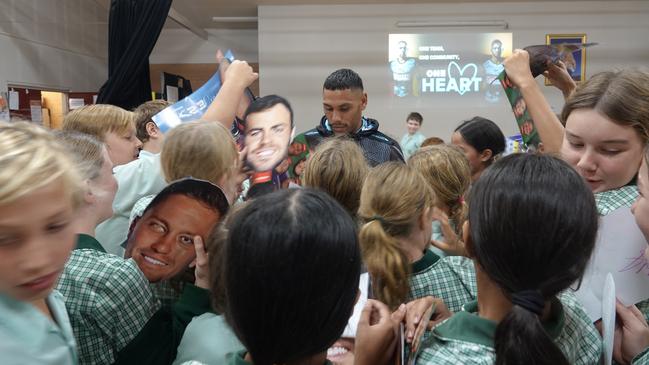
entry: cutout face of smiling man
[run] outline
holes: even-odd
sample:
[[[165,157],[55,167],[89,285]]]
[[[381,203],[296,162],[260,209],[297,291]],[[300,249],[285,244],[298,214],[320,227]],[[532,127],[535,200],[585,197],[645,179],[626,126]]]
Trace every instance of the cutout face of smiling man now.
[[[262,172],[271,170],[288,157],[288,148],[294,133],[292,118],[292,111],[287,101],[277,95],[270,95],[254,101],[247,110],[245,118],[245,136],[244,143],[247,149],[247,162],[255,171]]]
[[[171,184],[160,193],[160,199],[156,197],[141,217],[136,221],[128,238],[125,257],[133,259],[150,282],[156,282],[170,279],[185,271],[196,257],[194,245],[194,237],[199,236],[205,241],[213,227],[218,224],[227,211],[228,205],[226,197],[219,188],[205,181],[189,179],[185,179]]]

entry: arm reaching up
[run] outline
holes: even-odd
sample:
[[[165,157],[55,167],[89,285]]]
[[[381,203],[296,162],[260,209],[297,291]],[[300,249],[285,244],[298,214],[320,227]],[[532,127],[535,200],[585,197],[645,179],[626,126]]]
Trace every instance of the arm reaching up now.
[[[504,61],[504,67],[510,80],[519,88],[527,106],[529,114],[533,119],[546,153],[560,153],[565,129],[551,108],[533,77],[529,65],[529,55],[527,51],[516,49],[513,54]]]
[[[228,67],[221,87],[216,97],[200,120],[207,121],[217,121],[221,123],[229,130],[231,124],[235,117],[240,101],[245,89],[257,79],[258,75],[247,62],[243,61],[235,60]]]

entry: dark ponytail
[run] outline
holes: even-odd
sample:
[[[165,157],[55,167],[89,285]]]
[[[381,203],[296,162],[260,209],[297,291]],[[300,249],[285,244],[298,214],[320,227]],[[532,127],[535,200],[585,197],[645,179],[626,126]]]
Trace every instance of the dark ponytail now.
[[[539,315],[528,310],[518,305],[514,305],[512,309],[500,323],[497,327],[495,335],[496,365],[527,364],[541,364],[568,365],[570,364],[562,352],[555,344],[543,327]],[[553,305],[559,304],[557,299]]]
[[[593,195],[578,174],[568,164],[554,157],[522,154],[508,156],[496,162],[474,185],[469,202],[469,217],[471,237],[470,250],[479,266],[494,284],[498,285],[513,303],[512,309],[498,325],[495,335],[496,364],[570,364],[542,325],[541,318],[546,303],[550,302],[553,311],[562,305],[555,296],[581,278],[591,255],[596,238],[598,217]]]

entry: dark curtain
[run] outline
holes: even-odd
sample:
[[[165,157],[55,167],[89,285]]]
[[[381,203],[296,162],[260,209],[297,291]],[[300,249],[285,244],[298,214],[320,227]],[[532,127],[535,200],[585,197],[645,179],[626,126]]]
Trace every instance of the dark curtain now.
[[[101,88],[96,103],[112,104],[130,110],[151,99],[151,91],[149,69],[149,56],[158,38],[166,19],[173,0],[112,0],[109,18],[109,78]]]

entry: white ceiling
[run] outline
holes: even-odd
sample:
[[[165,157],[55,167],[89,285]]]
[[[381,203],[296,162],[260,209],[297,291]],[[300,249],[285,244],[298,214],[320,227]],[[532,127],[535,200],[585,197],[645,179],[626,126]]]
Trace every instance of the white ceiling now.
[[[534,0],[435,0],[310,0],[195,0],[174,0],[172,4],[172,10],[183,17],[185,22],[202,29],[219,28],[234,29],[257,28],[256,23],[252,22],[237,23],[227,22],[214,22],[212,17],[256,17],[258,5],[315,5],[364,4],[407,4],[430,3],[456,3],[460,2],[467,3],[510,2],[534,2]],[[165,24],[165,28],[178,28],[183,26],[169,18]],[[108,11],[110,0],[94,0]],[[544,0],[561,2],[566,0]],[[594,1],[592,0],[571,0],[575,1]],[[609,1],[607,0],[594,0],[598,1]]]
[[[174,0],[172,7],[195,25],[203,29],[214,28],[228,28],[232,29],[245,28],[256,28],[256,23],[218,23],[213,21],[211,17],[253,17],[257,16],[257,5],[305,5],[328,4],[386,4],[449,3],[464,2],[469,3],[492,2],[533,2],[534,0],[465,0],[459,1],[447,0],[330,0],[220,0]],[[178,24],[172,21],[167,21],[166,27],[179,27]],[[552,1],[565,1],[563,0],[549,0]]]

